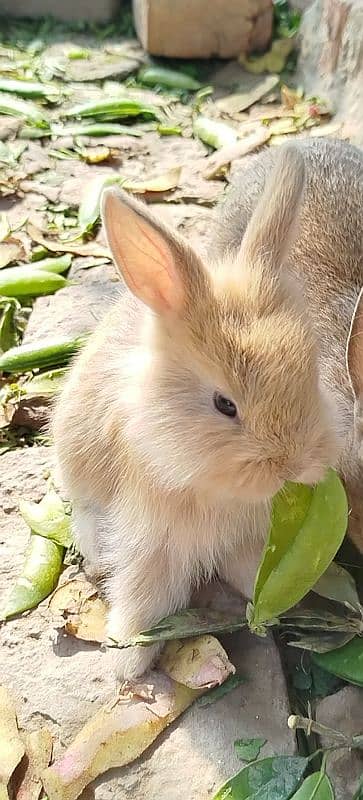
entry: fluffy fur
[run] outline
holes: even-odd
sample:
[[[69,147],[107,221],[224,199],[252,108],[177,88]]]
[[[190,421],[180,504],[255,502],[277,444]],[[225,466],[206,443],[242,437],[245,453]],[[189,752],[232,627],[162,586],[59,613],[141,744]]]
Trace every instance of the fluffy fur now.
[[[216,573],[249,596],[268,525],[270,499],[286,479],[314,483],[322,477],[327,466],[339,463],[348,475],[345,436],[352,440],[353,406],[351,387],[344,369],[344,348],[363,273],[360,222],[362,203],[362,156],[350,145],[309,142],[299,147],[286,147],[279,154],[266,152],[251,161],[227,197],[208,259],[203,261],[181,237],[159,222],[145,206],[123,193],[106,190],[103,201],[103,220],[115,262],[128,287],[73,366],[54,415],[54,432],[59,463],[74,509],[75,529],[79,545],[93,571],[102,572],[109,609],[109,635],[122,641],[188,603],[192,590],[200,579]],[[157,648],[134,648],[119,655],[118,674],[129,678],[141,674],[156,656]],[[236,403],[237,417],[225,417],[214,408],[213,397],[216,390]]]

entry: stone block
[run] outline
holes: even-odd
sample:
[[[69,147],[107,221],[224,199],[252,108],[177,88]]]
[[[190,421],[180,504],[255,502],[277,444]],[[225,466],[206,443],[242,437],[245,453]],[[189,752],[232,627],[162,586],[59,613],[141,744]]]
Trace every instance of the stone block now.
[[[63,21],[75,21],[84,19],[88,21],[98,22],[107,21],[116,13],[120,6],[122,0],[74,0],[63,0],[63,2],[57,2],[57,0],[0,0],[0,15],[10,14],[14,16],[35,18],[33,17],[51,16]]]
[[[133,0],[134,21],[139,39],[146,50],[154,55],[181,58],[208,58],[212,57],[231,58],[240,54],[262,49],[268,46],[272,31],[272,0],[231,0],[227,3],[223,0]]]

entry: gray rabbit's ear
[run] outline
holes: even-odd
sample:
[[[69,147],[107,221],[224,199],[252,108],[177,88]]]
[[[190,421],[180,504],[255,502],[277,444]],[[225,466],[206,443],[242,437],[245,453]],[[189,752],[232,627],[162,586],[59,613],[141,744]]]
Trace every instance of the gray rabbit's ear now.
[[[252,263],[262,259],[265,265],[274,269],[283,263],[296,236],[300,205],[303,193],[305,178],[304,160],[301,153],[295,145],[287,145],[281,149],[275,166],[267,179],[263,193],[248,225],[241,245],[240,256],[243,260]]]
[[[363,289],[362,287],[353,314],[346,350],[346,361],[347,369],[353,392],[356,399],[363,398]]]
[[[109,188],[104,191],[101,204],[102,219],[109,246],[117,268],[132,293],[158,314],[182,314],[194,297],[203,296],[207,289],[208,279],[200,260],[185,240],[153,215],[146,205],[136,200],[124,191]]]

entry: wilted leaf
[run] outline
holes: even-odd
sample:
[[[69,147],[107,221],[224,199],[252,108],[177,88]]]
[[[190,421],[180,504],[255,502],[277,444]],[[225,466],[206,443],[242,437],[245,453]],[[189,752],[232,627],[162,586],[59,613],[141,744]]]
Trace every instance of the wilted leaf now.
[[[334,800],[334,795],[332,787],[328,777],[320,772],[316,772],[305,779],[302,785],[290,800]]]
[[[68,547],[72,544],[71,524],[70,517],[66,512],[65,506],[61,498],[51,485],[42,499],[38,504],[31,501],[20,500],[19,505],[19,509],[22,516],[33,532],[39,535],[50,539],[63,547]]]
[[[19,243],[7,241],[8,242],[0,242],[0,269],[1,269],[16,261],[22,257],[23,251],[22,245]]]
[[[193,134],[197,137],[204,143],[215,149],[233,146],[237,141],[237,132],[234,128],[227,124],[218,120],[208,118],[204,116],[197,116],[193,122]]]
[[[224,613],[210,609],[188,609],[178,614],[169,616],[147,631],[141,632],[136,636],[124,643],[118,643],[118,646],[123,646],[146,645],[161,641],[184,638],[206,633],[214,633],[231,632],[235,630],[239,630],[246,626],[246,620],[236,615],[228,613]]]
[[[245,682],[245,678],[243,676],[234,674],[229,677],[223,684],[212,689],[205,695],[198,700],[197,703],[200,706],[207,706],[212,704],[226,695]]]
[[[17,780],[16,795],[16,800],[38,800],[40,794],[42,790],[41,774],[48,765],[50,761],[52,753],[52,735],[49,729],[44,727],[23,735],[25,746],[26,763],[19,782]]]
[[[295,638],[287,642],[290,646],[319,653],[329,652],[343,646],[353,639],[355,635],[354,632],[329,632],[331,633],[307,634],[296,633]]]
[[[318,629],[324,631],[338,631],[343,632],[352,631],[356,633],[363,632],[363,624],[361,620],[355,616],[349,617],[343,611],[342,615],[335,614],[330,611],[325,609],[294,608],[280,615],[280,626],[286,626],[307,629]]]
[[[46,794],[53,800],[75,800],[90,781],[111,768],[123,766],[137,759],[160,733],[204,692],[206,688],[192,689],[187,686],[194,672],[193,660],[196,644],[195,640],[181,644],[180,654],[186,669],[184,675],[175,661],[178,677],[176,682],[173,674],[167,675],[156,671],[150,672],[140,680],[128,685],[124,684],[117,698],[103,708],[86,724],[60,758],[43,773],[43,784]],[[200,674],[204,674],[206,683],[220,682],[229,676],[228,659],[221,645],[210,637],[202,637],[197,643]],[[222,667],[218,676],[215,668],[215,658]],[[167,645],[165,659],[169,658]]]
[[[361,686],[363,686],[363,637],[356,637],[342,648],[325,653],[315,653],[312,655],[313,661],[325,670],[351,683]]]
[[[272,520],[270,532],[255,583],[254,594],[254,607],[251,623],[253,628],[277,617],[300,601],[314,585],[330,564],[343,540],[346,531],[348,510],[346,494],[339,478],[333,470],[329,470],[325,479],[314,488],[300,484],[286,484],[281,492],[274,498],[272,510]]]
[[[276,756],[259,760],[245,767],[223,785],[212,800],[266,800],[288,800],[297,788],[308,764],[308,759],[297,756]]]
[[[16,715],[11,695],[5,686],[0,686],[0,717],[1,721],[0,728],[0,794],[1,800],[7,800],[8,796],[7,786],[14,771],[24,754],[24,745],[21,739],[18,729]]]
[[[170,169],[165,173],[151,177],[141,181],[124,179],[122,181],[122,188],[136,194],[144,194],[150,192],[156,192],[156,193],[169,191],[178,187],[181,173],[181,167],[178,166]]]
[[[250,762],[256,760],[258,757],[267,740],[259,737],[249,739],[240,739],[235,741],[234,744],[235,751],[238,758],[243,761]]]
[[[329,565],[326,571],[312,588],[314,592],[323,597],[333,600],[359,612],[361,607],[354,579],[350,573],[341,566],[334,562]]]
[[[44,247],[51,252],[67,252],[74,253],[81,256],[90,256],[111,258],[108,249],[100,245],[96,242],[90,241],[85,244],[66,241],[61,241],[43,236],[42,232],[33,225],[30,222],[27,227],[28,232],[34,242],[36,242]]]
[[[77,147],[77,152],[82,159],[87,163],[92,164],[98,164],[110,159],[112,155],[112,152],[110,148],[103,145],[91,147]]]
[[[216,104],[221,112],[232,115],[245,110],[256,103],[275,88],[279,81],[279,75],[270,75],[257,81],[255,85],[248,91],[231,94],[217,101]]]
[[[53,594],[49,604],[49,609],[54,615],[62,617],[65,631],[77,638],[82,640],[103,643],[106,639],[106,606],[98,596],[95,587],[87,581],[75,579],[60,586]]]
[[[7,238],[11,231],[11,228],[8,219],[7,214],[3,211],[0,215],[0,242],[2,242]]]
[[[207,689],[221,684],[236,670],[226,657],[225,651],[216,647],[216,640],[211,636],[205,635],[183,641],[174,641],[169,643],[167,648],[162,652],[158,664],[161,670],[178,682],[196,690]]]

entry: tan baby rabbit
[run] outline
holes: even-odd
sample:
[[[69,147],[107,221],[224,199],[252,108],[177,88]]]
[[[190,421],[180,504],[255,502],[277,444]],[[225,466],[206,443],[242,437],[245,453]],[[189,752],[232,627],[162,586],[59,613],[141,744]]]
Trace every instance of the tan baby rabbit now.
[[[268,525],[270,499],[286,479],[315,483],[345,450],[345,437],[353,435],[353,399],[343,360],[350,321],[362,278],[360,229],[362,160],[359,152],[343,144],[308,143],[261,155],[251,161],[228,196],[208,258],[202,259],[181,237],[154,217],[146,206],[111,188],[104,193],[102,215],[113,258],[129,290],[119,299],[75,363],[55,412],[54,429],[58,459],[74,510],[74,524],[79,545],[90,567],[106,575],[105,590],[109,605],[109,636],[122,641],[186,604],[197,581],[216,573],[249,596]],[[123,677],[135,677],[149,667],[158,652],[158,647],[119,651],[118,673]],[[347,458],[339,457],[345,470]]]

